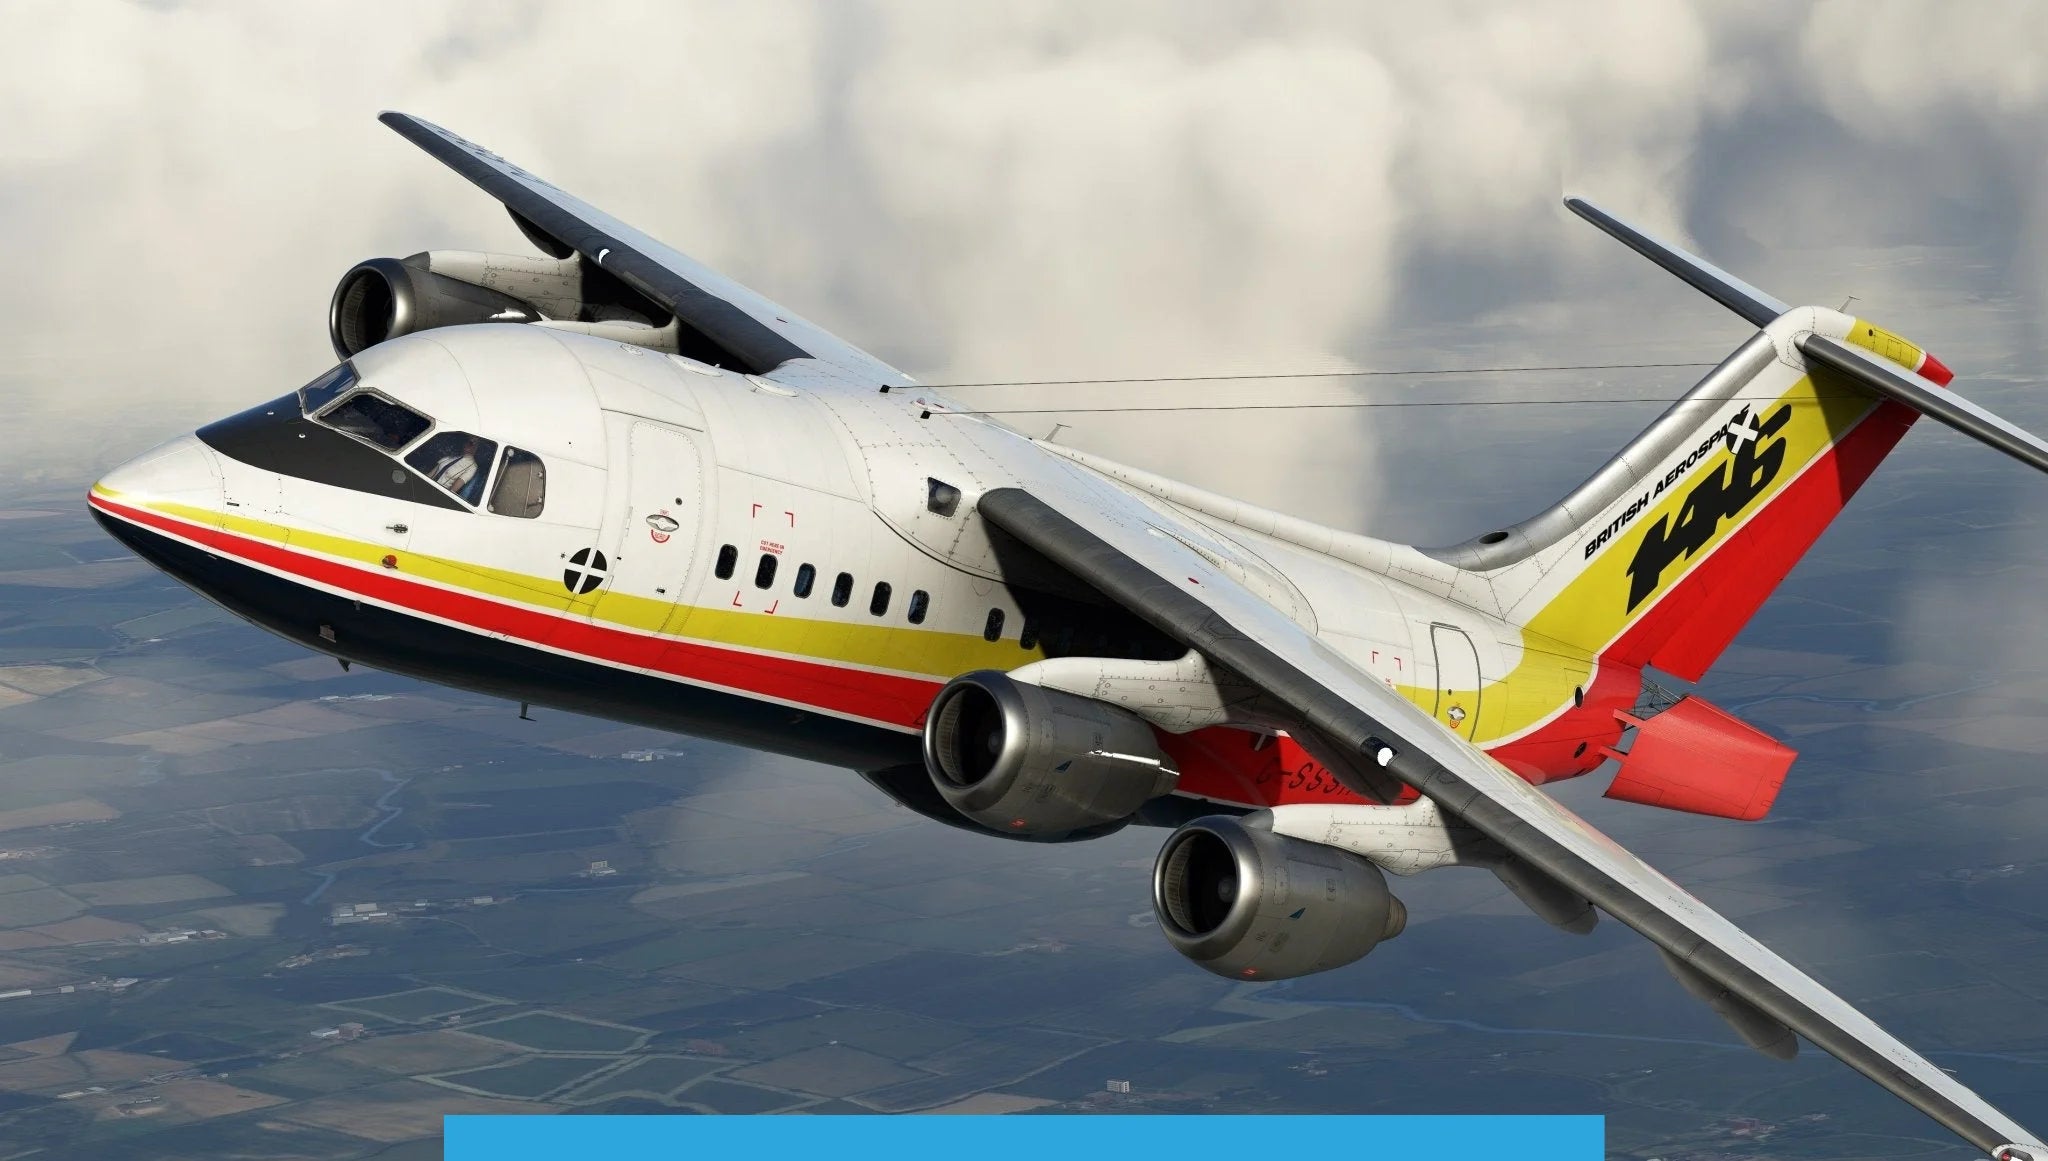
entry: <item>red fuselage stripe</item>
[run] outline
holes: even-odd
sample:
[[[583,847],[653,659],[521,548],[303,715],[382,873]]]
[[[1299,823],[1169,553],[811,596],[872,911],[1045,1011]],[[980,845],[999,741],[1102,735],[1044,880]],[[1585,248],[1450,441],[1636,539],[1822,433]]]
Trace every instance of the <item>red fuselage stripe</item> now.
[[[348,565],[219,529],[175,519],[93,495],[88,502],[112,516],[196,543],[231,558],[412,614],[427,616],[481,632],[618,665],[911,730],[920,729],[925,712],[940,686],[939,681],[876,673],[820,662],[762,655],[689,641],[627,632],[568,616],[503,603],[422,583],[398,573]],[[1185,791],[1266,806],[1269,796],[1238,797],[1246,788],[1197,777]],[[1242,738],[1241,731],[1214,726],[1197,733]],[[1254,753],[1240,744],[1229,749],[1241,758]],[[1274,801],[1293,801],[1294,795],[1280,794]]]
[[[865,671],[820,662],[757,654],[674,638],[639,635],[572,617],[497,602],[421,583],[391,571],[373,571],[328,560],[222,530],[184,522],[94,496],[88,501],[99,509],[124,520],[176,536],[240,560],[411,613],[433,617],[470,629],[613,664],[721,687],[907,729],[916,729],[940,684],[935,681]]]

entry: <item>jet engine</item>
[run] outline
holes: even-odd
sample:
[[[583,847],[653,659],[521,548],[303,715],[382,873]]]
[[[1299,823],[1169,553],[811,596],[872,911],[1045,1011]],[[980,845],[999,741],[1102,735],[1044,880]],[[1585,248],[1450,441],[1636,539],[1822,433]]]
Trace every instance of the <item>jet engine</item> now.
[[[957,812],[991,830],[1013,835],[1038,835],[1072,831],[1123,821],[1149,800],[1172,791],[1178,776],[1159,748],[1151,727],[1137,716],[1106,703],[1021,682],[995,671],[977,671],[957,677],[941,690],[928,713],[923,735],[924,762],[940,795]]]
[[[1355,961],[1404,929],[1407,909],[1388,890],[1382,871],[1365,858],[1336,848],[1274,833],[1269,816],[1263,812],[1244,817],[1210,816],[1187,823],[1174,832],[1161,849],[1154,868],[1154,910],[1171,946],[1206,970],[1232,979],[1285,979],[1332,969]]]
[[[601,268],[560,246],[561,256],[541,257],[437,249],[401,259],[375,258],[356,264],[340,280],[330,304],[330,338],[339,357],[346,358],[385,339],[438,327],[491,322],[533,323],[687,355],[721,365],[736,365],[730,355],[693,330],[686,332],[672,316]]]
[[[487,322],[533,322],[544,316],[532,304],[493,288],[432,271],[430,254],[419,254],[403,260],[377,257],[357,264],[341,278],[330,303],[330,337],[338,356],[344,359],[387,339],[431,328]]]

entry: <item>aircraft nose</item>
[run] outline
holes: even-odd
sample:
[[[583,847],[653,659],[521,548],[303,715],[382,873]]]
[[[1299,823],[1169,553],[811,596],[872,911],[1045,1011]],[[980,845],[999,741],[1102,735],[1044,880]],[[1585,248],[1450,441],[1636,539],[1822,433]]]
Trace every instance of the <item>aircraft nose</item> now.
[[[172,504],[187,511],[179,514],[190,517],[195,509],[208,515],[219,512],[222,499],[222,477],[216,454],[194,435],[187,435],[165,443],[125,463],[103,476],[91,489],[89,501],[100,515],[121,515],[123,510],[163,509]]]

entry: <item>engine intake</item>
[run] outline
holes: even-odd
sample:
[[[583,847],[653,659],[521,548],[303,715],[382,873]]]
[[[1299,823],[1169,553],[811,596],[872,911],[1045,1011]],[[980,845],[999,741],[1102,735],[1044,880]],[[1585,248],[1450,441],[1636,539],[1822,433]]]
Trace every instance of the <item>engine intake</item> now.
[[[531,322],[543,317],[532,305],[499,291],[430,271],[420,255],[404,261],[382,257],[358,263],[341,278],[330,304],[330,339],[339,357],[346,359],[367,348],[394,337],[438,327],[489,322]]]
[[[1406,908],[1389,892],[1381,870],[1365,858],[1339,849],[1274,833],[1266,813],[1243,817],[1209,816],[1186,824],[1174,832],[1159,852],[1154,871],[1154,910],[1170,945],[1209,972],[1235,979],[1283,980],[1331,969],[1359,960],[1384,940],[1398,935],[1406,924]]]
[[[1179,776],[1160,749],[1150,726],[1134,714],[1095,700],[1019,682],[997,671],[978,671],[957,677],[940,692],[927,715],[923,738],[924,763],[940,795],[959,813],[989,829],[1011,834],[1042,835],[1099,826],[1127,818],[1150,799],[1170,792]]]

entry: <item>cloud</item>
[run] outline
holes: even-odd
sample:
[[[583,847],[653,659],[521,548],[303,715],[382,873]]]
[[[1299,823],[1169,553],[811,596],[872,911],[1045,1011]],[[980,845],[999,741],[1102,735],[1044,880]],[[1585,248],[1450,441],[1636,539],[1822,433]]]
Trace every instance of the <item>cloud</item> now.
[[[488,201],[373,122],[378,108],[401,107],[447,123],[931,380],[1188,374],[1668,354],[1666,332],[1708,359],[1740,337],[1664,331],[1645,305],[1714,314],[1560,213],[1555,198],[1568,183],[1661,228],[1779,270],[1783,251],[1843,203],[1907,229],[1943,197],[1996,201],[2036,167],[2024,127],[2040,98],[2040,71],[2011,22],[2040,22],[2028,9],[1943,20],[1933,57],[1912,60],[1914,8],[1786,13],[1773,6],[1589,2],[1525,9],[1488,5],[873,4],[145,6],[87,2],[8,7],[0,108],[14,128],[0,143],[0,240],[21,275],[0,285],[6,385],[23,408],[47,419],[20,458],[67,473],[290,387],[327,362],[323,310],[335,278],[358,258],[434,247],[525,248]],[[1353,527],[1410,498],[1417,449],[1439,440],[1496,443],[1564,418],[1466,413],[1397,422],[1385,414],[1326,411],[1047,416],[1018,421],[1104,453]],[[989,406],[1341,399],[1353,384],[983,391],[968,397]],[[1591,444],[1540,488],[1563,488],[1607,450]],[[1988,125],[1973,152],[1942,144],[1959,120]],[[2042,216],[2017,192],[2000,223]],[[1942,153],[1938,177],[1911,165],[1918,149]]]

